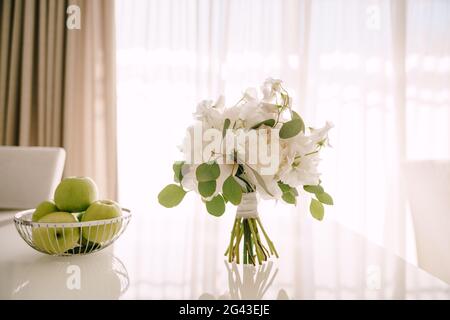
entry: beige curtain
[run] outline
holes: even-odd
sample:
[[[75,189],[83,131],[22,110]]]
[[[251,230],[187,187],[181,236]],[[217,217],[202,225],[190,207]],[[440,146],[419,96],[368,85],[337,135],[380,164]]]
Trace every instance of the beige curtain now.
[[[115,54],[114,1],[102,0],[91,1],[87,0],[70,1],[52,0],[2,0],[0,6],[0,144],[5,145],[40,146],[63,146],[67,152],[65,176],[78,175],[90,176],[97,182],[102,197],[116,198],[117,175],[116,146],[115,64]],[[80,8],[80,29],[68,29],[65,24],[69,16],[66,10],[72,3]]]

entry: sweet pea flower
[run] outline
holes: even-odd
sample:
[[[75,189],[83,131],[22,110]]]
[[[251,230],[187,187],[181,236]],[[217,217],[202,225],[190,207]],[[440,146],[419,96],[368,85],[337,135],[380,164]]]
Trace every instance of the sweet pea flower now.
[[[310,130],[311,134],[309,136],[313,143],[320,147],[324,146],[328,146],[331,147],[330,143],[329,142],[328,133],[330,129],[334,127],[333,123],[327,121],[324,127],[323,127],[319,129],[310,128]]]

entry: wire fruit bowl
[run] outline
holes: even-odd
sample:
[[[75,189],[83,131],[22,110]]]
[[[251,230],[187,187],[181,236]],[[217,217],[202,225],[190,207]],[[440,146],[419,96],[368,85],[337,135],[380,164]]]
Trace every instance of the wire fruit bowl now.
[[[15,215],[14,220],[15,226],[20,235],[28,245],[38,251],[49,255],[58,256],[63,256],[84,255],[99,251],[111,245],[124,232],[128,225],[132,216],[130,210],[122,208],[122,215],[117,218],[93,221],[64,223],[42,222],[33,222],[32,217],[34,209],[27,210],[19,212]]]

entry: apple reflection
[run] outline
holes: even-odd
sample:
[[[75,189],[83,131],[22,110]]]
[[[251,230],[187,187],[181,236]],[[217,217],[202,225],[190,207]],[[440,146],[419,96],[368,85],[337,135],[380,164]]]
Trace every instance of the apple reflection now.
[[[11,299],[117,299],[128,289],[129,281],[128,274],[124,264],[116,257],[111,253],[105,252],[84,256],[58,257],[44,256],[26,265],[22,265],[16,266],[14,274],[14,286],[11,295]]]

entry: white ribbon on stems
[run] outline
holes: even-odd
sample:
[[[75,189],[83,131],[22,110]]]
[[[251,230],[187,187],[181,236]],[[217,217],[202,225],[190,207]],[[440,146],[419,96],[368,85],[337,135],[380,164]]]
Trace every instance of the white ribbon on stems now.
[[[241,203],[238,205],[237,210],[236,217],[239,218],[246,218],[244,219],[252,218],[256,218],[258,217],[256,192],[252,192],[250,193],[243,193]]]

